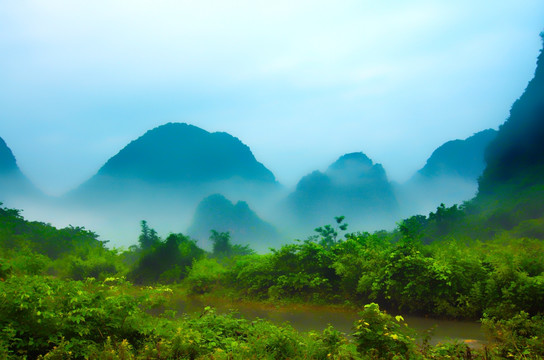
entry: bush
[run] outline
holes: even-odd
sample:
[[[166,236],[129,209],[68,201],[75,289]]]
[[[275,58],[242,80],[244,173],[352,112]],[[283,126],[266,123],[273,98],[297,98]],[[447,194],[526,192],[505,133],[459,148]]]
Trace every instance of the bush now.
[[[199,260],[194,261],[192,266],[185,280],[188,285],[190,292],[194,294],[203,294],[212,290],[214,286],[218,285],[220,281],[223,277],[226,271],[224,267],[215,259],[204,258]]]
[[[40,276],[13,276],[0,283],[0,331],[3,335],[5,345],[10,352],[35,358],[63,345],[76,358],[86,357],[90,346],[104,343],[109,336],[115,342],[126,339],[132,344],[138,344],[154,331],[156,321],[144,310],[163,299],[164,290],[146,289],[137,297],[127,294],[131,286],[120,279],[107,279],[103,282],[97,282],[92,279],[84,281],[68,281]]]
[[[531,317],[528,313],[522,311],[509,319],[499,319],[492,317],[485,316],[482,320],[483,330],[495,341],[494,352],[501,357],[531,359],[540,359],[544,358],[544,317],[541,315]]]
[[[361,319],[356,322],[352,334],[356,342],[358,351],[374,358],[392,358],[399,354],[404,358],[409,358],[416,353],[417,349],[414,336],[405,325],[404,320],[401,316],[392,317],[379,309],[379,305],[375,303],[364,305],[364,310],[360,313]]]

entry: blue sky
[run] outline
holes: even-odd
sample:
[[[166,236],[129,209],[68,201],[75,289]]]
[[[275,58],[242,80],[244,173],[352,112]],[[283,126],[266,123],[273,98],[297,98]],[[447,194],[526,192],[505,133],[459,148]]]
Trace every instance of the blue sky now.
[[[391,180],[404,181],[423,164],[432,151],[447,140],[466,137],[486,128],[496,128],[505,120],[512,102],[519,97],[533,74],[541,44],[538,34],[544,29],[544,4],[541,0],[451,1],[358,1],[246,0],[83,1],[63,0],[32,1],[0,1],[0,135],[17,156],[19,166],[38,187],[51,194],[60,194],[84,182],[110,157],[147,130],[167,122],[186,122],[211,131],[226,131],[241,139],[281,182],[290,186],[313,169],[322,169],[346,152],[361,151],[384,166]]]

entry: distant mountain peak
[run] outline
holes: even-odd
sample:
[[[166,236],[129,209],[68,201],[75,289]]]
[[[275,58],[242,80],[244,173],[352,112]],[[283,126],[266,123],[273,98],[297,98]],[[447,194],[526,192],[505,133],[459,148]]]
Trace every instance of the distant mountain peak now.
[[[6,174],[15,172],[19,171],[17,164],[16,159],[11,150],[2,138],[0,138],[0,174]]]
[[[329,171],[342,170],[347,168],[358,167],[370,168],[373,164],[372,160],[362,152],[354,152],[343,155],[339,158],[332,164],[328,168]]]
[[[362,152],[356,152],[352,153],[349,153],[342,156],[327,168],[326,175],[330,177],[333,182],[337,184],[354,185],[358,184],[363,185],[369,182],[380,181],[387,181],[386,173],[381,164],[376,164]]]
[[[237,138],[223,132],[210,133],[198,127],[183,123],[168,123],[151,130],[129,144],[113,157],[99,170],[98,175],[103,175],[120,178],[137,179],[152,183],[202,182],[219,181],[236,178],[267,183],[275,183],[275,177],[265,166],[256,160],[250,149]]]
[[[391,185],[388,180],[384,169],[380,164],[376,164],[362,152],[356,152],[343,155],[330,165],[325,172],[315,171],[303,177],[299,182],[294,192],[289,195],[286,201],[287,212],[300,224],[307,227],[325,224],[338,215],[345,215],[350,223],[373,228],[379,226],[393,218],[398,206]]]

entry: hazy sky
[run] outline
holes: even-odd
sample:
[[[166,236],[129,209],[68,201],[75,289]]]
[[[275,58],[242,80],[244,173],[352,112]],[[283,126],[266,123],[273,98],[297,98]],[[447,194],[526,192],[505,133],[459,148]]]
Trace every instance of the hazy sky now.
[[[279,181],[290,186],[313,169],[322,169],[345,152],[362,151],[375,161],[383,164],[391,180],[403,181],[423,165],[434,149],[448,140],[467,137],[488,127],[496,128],[506,119],[509,109],[533,75],[541,43],[538,35],[544,28],[544,2],[540,0],[428,0],[396,1],[208,0],[111,1],[55,0],[31,1],[0,1],[0,135],[13,151],[21,168],[35,184],[48,193],[59,194],[91,177],[105,161],[147,130],[167,122],[186,122],[211,131],[227,131],[249,145],[258,160],[274,172]]]

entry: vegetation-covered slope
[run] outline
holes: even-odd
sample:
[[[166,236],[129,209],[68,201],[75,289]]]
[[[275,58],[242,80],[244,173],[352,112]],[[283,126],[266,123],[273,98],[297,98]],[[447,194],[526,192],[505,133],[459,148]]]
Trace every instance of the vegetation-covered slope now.
[[[472,229],[479,229],[482,237],[488,237],[501,232],[505,232],[514,237],[530,237],[544,239],[544,51],[540,51],[535,74],[522,95],[512,106],[509,118],[499,129],[497,136],[486,149],[486,168],[479,182],[478,196],[466,205],[466,211],[470,216]]]
[[[486,158],[487,166],[480,182],[480,190],[482,194],[493,192],[496,188],[507,182],[517,181],[520,186],[540,185],[544,183],[543,171],[544,163],[544,51],[541,51],[537,61],[537,65],[534,77],[529,83],[523,94],[512,106],[509,118],[500,128],[496,138],[490,144],[486,151]]]

